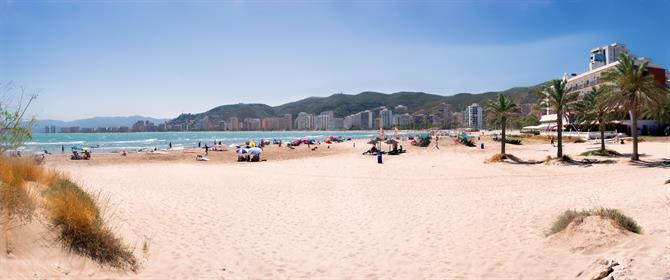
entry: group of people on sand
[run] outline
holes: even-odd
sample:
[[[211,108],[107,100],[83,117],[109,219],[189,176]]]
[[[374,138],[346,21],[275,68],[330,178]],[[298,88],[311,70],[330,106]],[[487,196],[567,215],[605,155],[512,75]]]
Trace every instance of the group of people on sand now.
[[[91,154],[89,150],[85,150],[81,153],[75,150],[73,150],[72,153],[71,160],[87,160],[91,159]]]
[[[392,144],[392,149],[391,149],[387,152],[382,151],[376,147],[376,144],[374,145],[368,150],[362,153],[364,155],[376,155],[379,153],[391,155],[399,155],[399,154],[407,152],[408,151],[404,150],[402,145],[399,145],[397,142]]]

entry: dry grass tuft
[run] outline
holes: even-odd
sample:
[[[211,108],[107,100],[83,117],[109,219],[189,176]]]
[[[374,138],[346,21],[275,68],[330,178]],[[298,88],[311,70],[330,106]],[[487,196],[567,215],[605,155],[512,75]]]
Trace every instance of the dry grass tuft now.
[[[34,165],[30,160],[15,158],[8,158],[0,155],[0,212],[2,215],[2,222],[6,231],[16,221],[23,223],[31,220],[34,209],[34,204],[26,183],[41,180],[45,174],[41,167]]]
[[[96,203],[97,199],[86,192],[67,178],[60,178],[50,185],[45,192],[47,200],[47,210],[54,226],[58,231],[59,238],[67,248],[77,253],[86,255],[99,262],[115,268],[137,270],[137,261],[131,251],[123,245],[121,241],[113,235],[109,229],[105,227]]]
[[[109,229],[105,227],[97,204],[98,199],[83,190],[79,186],[60,174],[46,170],[33,160],[20,158],[9,158],[0,156],[0,211],[2,224],[6,237],[16,221],[23,223],[31,220],[35,208],[35,204],[28,183],[33,182],[38,185],[47,186],[43,193],[46,200],[45,206],[47,213],[58,232],[58,236],[67,248],[75,252],[86,255],[99,262],[120,269],[129,269],[135,271],[138,265],[134,256]]]
[[[501,162],[503,162],[507,157],[507,155],[505,154],[497,153],[490,158],[486,160],[486,163]]]
[[[587,216],[599,216],[611,220],[616,227],[635,233],[641,233],[641,228],[636,221],[620,212],[618,209],[604,208],[594,208],[596,209],[578,211],[574,210],[567,210],[556,219],[549,231],[549,235],[557,233],[565,229],[570,223],[580,224]]]

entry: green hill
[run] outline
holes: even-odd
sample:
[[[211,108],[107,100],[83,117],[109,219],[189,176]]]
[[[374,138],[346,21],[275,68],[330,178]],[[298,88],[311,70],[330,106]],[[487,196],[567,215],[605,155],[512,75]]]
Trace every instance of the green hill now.
[[[537,102],[537,97],[534,92],[539,91],[545,83],[527,87],[517,87],[498,92],[488,92],[476,94],[468,93],[461,93],[450,96],[445,96],[419,92],[399,92],[388,94],[368,91],[353,95],[338,93],[327,97],[312,97],[288,103],[274,107],[263,104],[246,104],[242,103],[218,106],[206,112],[195,114],[184,114],[169,122],[173,124],[198,121],[206,116],[213,120],[226,120],[234,116],[241,120],[248,117],[255,118],[262,118],[290,114],[294,117],[300,112],[305,112],[313,114],[318,114],[324,111],[333,110],[336,117],[342,117],[358,112],[383,106],[392,108],[398,105],[406,105],[410,113],[420,111],[432,111],[442,103],[451,104],[454,111],[464,110],[469,104],[476,103],[483,105],[497,94],[502,93],[510,97],[519,104]]]

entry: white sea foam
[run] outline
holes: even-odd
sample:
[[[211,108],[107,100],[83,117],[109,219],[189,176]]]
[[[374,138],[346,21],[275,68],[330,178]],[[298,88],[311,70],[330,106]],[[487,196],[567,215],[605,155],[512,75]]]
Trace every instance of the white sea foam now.
[[[82,144],[85,142],[83,141],[67,141],[63,142],[26,142],[23,144],[28,145],[69,145]]]

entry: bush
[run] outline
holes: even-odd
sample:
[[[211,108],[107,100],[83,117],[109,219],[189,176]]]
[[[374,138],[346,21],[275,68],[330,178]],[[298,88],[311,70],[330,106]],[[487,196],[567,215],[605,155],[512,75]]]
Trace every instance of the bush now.
[[[548,234],[555,234],[565,229],[569,224],[574,223],[577,225],[581,223],[587,216],[599,216],[603,218],[611,220],[616,227],[635,233],[641,233],[641,227],[631,218],[625,215],[616,209],[606,208],[597,208],[595,209],[578,211],[574,210],[567,210],[559,216],[550,229]]]
[[[522,144],[522,140],[517,138],[508,138],[509,136],[505,138],[505,143],[515,145],[520,145]],[[497,142],[501,142],[503,138],[496,136],[492,139]]]
[[[65,178],[60,178],[50,185],[45,192],[47,200],[47,210],[54,226],[58,231],[59,240],[63,242],[65,247],[77,253],[86,255],[99,262],[115,268],[137,270],[137,262],[131,251],[123,246],[120,240],[114,236],[109,229],[105,228],[95,198],[83,190],[76,184]]]

